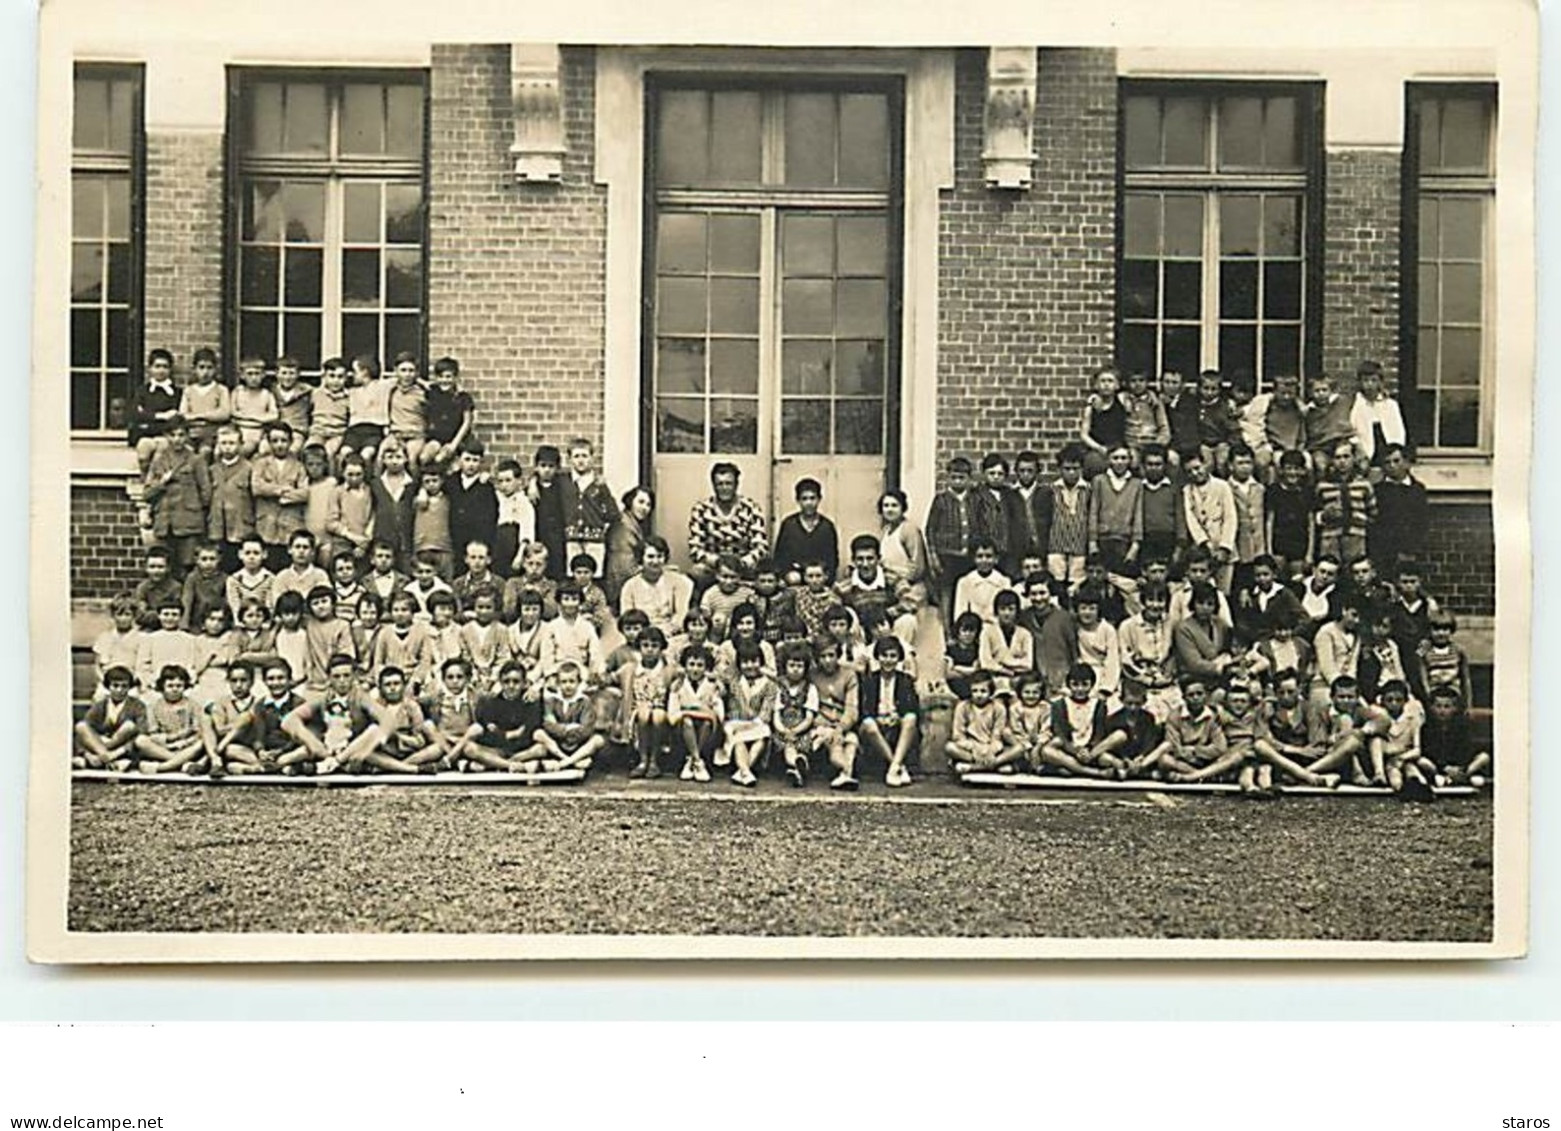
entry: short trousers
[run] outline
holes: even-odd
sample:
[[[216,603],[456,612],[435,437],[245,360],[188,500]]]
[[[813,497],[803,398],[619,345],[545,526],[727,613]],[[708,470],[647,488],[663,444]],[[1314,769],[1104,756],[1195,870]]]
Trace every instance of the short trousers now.
[[[332,440],[340,440],[344,438],[347,432],[347,428],[338,428],[334,426],[322,427],[317,425],[310,428],[306,437],[306,443],[323,445]]]
[[[264,441],[264,428],[259,426],[237,425],[242,445],[251,446],[258,446]]]
[[[371,446],[376,446],[383,441],[385,434],[385,428],[381,425],[369,423],[356,423],[348,426],[343,435],[343,444],[355,449]]]

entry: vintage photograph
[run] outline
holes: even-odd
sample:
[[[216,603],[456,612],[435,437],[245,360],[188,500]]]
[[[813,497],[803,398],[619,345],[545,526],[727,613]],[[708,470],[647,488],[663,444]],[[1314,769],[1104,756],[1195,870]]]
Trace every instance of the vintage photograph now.
[[[1095,940],[1105,955],[1142,942],[1457,945],[1495,955],[1500,888],[1521,905],[1527,775],[1525,593],[1498,587],[1498,562],[1526,539],[1526,497],[1497,491],[1502,452],[1527,462],[1533,253],[1503,234],[1531,235],[1532,75],[1514,92],[1497,48],[1459,39],[1385,47],[1047,42],[910,46],[495,42],[380,30],[350,50],[127,25],[77,29],[42,133],[40,178],[62,219],[40,225],[39,384],[59,389],[51,511],[69,539],[50,648],[69,677],[34,684],[60,725],[35,736],[34,782],[57,775],[59,811],[32,810],[60,840],[61,934],[182,936],[189,956],[219,936],[555,936],[535,954],[633,953],[642,940],[846,940],[1024,941]]]

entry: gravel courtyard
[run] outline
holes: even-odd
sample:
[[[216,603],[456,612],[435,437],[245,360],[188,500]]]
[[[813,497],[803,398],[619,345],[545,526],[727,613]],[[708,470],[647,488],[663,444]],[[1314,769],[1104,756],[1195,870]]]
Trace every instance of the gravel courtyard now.
[[[299,789],[76,783],[72,813],[70,929],[85,931],[472,932],[1018,936],[1484,941],[1492,929],[1492,803],[1484,797],[1417,807],[1390,800],[1293,797],[1266,806],[1221,796],[1044,796],[976,792],[931,784],[892,799],[873,789],[851,798],[788,794],[769,784],[757,795],[664,783],[605,783],[580,789],[444,788]]]

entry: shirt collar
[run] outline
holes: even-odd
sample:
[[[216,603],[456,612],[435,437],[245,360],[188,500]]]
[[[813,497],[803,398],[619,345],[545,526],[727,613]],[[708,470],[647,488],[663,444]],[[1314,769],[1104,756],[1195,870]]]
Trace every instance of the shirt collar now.
[[[174,393],[174,387],[171,379],[163,380],[159,380],[155,378],[148,378],[148,389],[152,391],[157,391],[169,394]]]

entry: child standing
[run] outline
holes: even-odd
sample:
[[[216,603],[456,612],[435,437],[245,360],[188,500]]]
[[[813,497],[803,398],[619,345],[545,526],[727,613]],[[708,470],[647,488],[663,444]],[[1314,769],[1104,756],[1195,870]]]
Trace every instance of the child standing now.
[[[213,449],[218,429],[231,420],[231,394],[226,386],[215,380],[217,369],[217,357],[213,350],[204,347],[196,350],[192,358],[195,378],[184,388],[179,405],[179,414],[189,423],[192,445],[204,456],[209,456]]]
[[[1052,520],[1047,551],[1047,566],[1053,578],[1074,583],[1083,579],[1085,558],[1088,550],[1089,485],[1081,481],[1084,467],[1083,448],[1076,444],[1065,447],[1059,455],[1059,478],[1052,486]]]
[[[308,494],[304,508],[304,528],[315,536],[319,563],[328,569],[336,554],[337,545],[329,530],[331,503],[338,486],[337,482],[331,475],[329,458],[322,446],[307,446],[300,452],[300,460],[305,470]]]
[[[468,439],[458,451],[456,470],[443,481],[443,493],[448,502],[448,538],[452,548],[464,554],[465,546],[474,541],[490,546],[496,541],[499,504],[495,486],[480,474],[486,450],[478,440]],[[428,459],[425,451],[424,463],[428,466],[437,466]]]
[[[1350,440],[1338,440],[1327,452],[1329,456],[1326,473],[1320,476],[1315,488],[1317,547],[1320,554],[1333,554],[1343,561],[1352,561],[1366,554],[1368,531],[1376,516],[1376,498],[1374,489],[1366,477],[1357,473],[1355,450]]]
[[[396,377],[391,373],[382,374],[378,358],[362,355],[352,361],[352,383],[348,391],[349,401],[348,427],[343,437],[342,447],[358,452],[368,466],[373,466],[386,435],[389,419],[389,397],[396,384]]]
[[[308,476],[302,464],[291,452],[293,434],[289,425],[274,421],[265,430],[266,452],[254,460],[251,479],[256,513],[256,529],[266,548],[268,567],[278,571],[287,562],[289,541],[295,531],[305,528],[305,508],[310,496]]]
[[[565,576],[567,557],[567,521],[564,506],[563,488],[558,476],[560,465],[560,453],[554,445],[542,445],[536,451],[534,476],[528,488],[528,494],[534,507],[536,540],[547,550],[545,575],[556,582]]]
[[[823,563],[828,578],[832,580],[838,576],[840,567],[839,534],[833,522],[819,511],[822,499],[822,485],[815,479],[805,477],[797,481],[793,491],[799,510],[783,518],[778,528],[774,546],[774,564],[789,586],[802,584],[805,565],[814,560]]]
[[[1094,375],[1091,394],[1087,397],[1081,416],[1080,438],[1085,450],[1085,473],[1091,478],[1104,472],[1107,466],[1111,449],[1126,445],[1128,422],[1127,407],[1120,393],[1120,379],[1114,370],[1105,367]]]
[[[1306,481],[1307,471],[1306,456],[1301,451],[1287,450],[1278,455],[1276,481],[1265,490],[1265,513],[1269,551],[1277,560],[1282,579],[1287,581],[1301,574],[1311,558],[1316,506],[1313,489]]]
[[[357,453],[350,453],[341,460],[341,481],[332,487],[327,504],[326,532],[333,545],[334,552],[366,562],[374,539],[375,522],[373,492],[368,482],[366,465]]]
[[[1229,485],[1235,512],[1235,541],[1233,554],[1235,565],[1233,585],[1245,585],[1250,575],[1252,564],[1257,558],[1268,555],[1268,527],[1265,505],[1266,489],[1254,476],[1254,459],[1252,451],[1242,443],[1231,448]]]
[[[495,467],[494,480],[497,506],[495,536],[492,549],[494,571],[506,579],[520,570],[521,554],[536,538],[536,515],[531,501],[523,487],[521,465],[513,460],[503,460]]]
[[[152,535],[169,549],[174,564],[181,570],[187,570],[193,562],[196,543],[206,536],[212,491],[209,471],[205,460],[189,446],[189,431],[182,417],[174,416],[166,421],[163,443],[151,458],[145,476],[143,497],[152,508]]]
[[[1473,700],[1468,654],[1452,640],[1457,628],[1456,618],[1450,611],[1439,610],[1428,619],[1429,639],[1421,644],[1418,650],[1418,671],[1419,685],[1428,697],[1441,687],[1450,687],[1457,691],[1463,704],[1470,704]]]
[[[417,511],[418,482],[407,471],[407,451],[398,441],[390,440],[378,445],[380,473],[370,483],[372,506],[374,539],[393,547],[396,568],[407,571],[411,568],[414,522]]]
[[[1169,562],[1178,556],[1186,544],[1188,538],[1183,492],[1169,479],[1166,448],[1153,443],[1140,450],[1139,460],[1143,473],[1140,487],[1142,535],[1138,560],[1141,565],[1153,560]]]
[[[300,381],[299,363],[295,357],[283,355],[277,362],[273,395],[276,401],[279,420],[288,424],[292,432],[291,450],[296,456],[302,448],[311,425],[312,409],[312,389]]]
[[[207,538],[219,546],[223,568],[230,571],[236,568],[241,543],[254,534],[254,502],[252,494],[252,464],[240,455],[240,439],[238,429],[229,424],[222,424],[215,429],[215,458],[210,467],[211,495],[206,532]]]
[[[448,583],[453,575],[453,547],[450,523],[451,506],[449,497],[444,493],[444,478],[438,468],[424,467],[420,474],[421,488],[415,498],[412,528],[412,548],[415,561],[431,560],[440,579]]]
[[[1188,388],[1181,373],[1172,369],[1162,373],[1160,384],[1160,395],[1165,407],[1171,437],[1168,445],[1173,464],[1179,466],[1193,451],[1200,451],[1198,397],[1195,389]]]
[[[570,441],[568,448],[569,472],[559,483],[561,509],[567,542],[575,544],[574,548],[566,547],[569,556],[586,551],[587,547],[595,548],[598,555],[605,555],[605,532],[620,518],[618,503],[612,492],[596,473],[593,443],[582,437],[576,437]]]
[[[158,610],[165,601],[170,599],[178,605],[182,600],[182,583],[171,575],[168,549],[155,544],[146,550],[144,560],[145,576],[135,586],[131,595],[136,606],[138,622],[144,630],[152,630],[158,626]]]
[[[933,496],[926,522],[926,534],[933,572],[938,581],[940,606],[944,611],[946,623],[952,623],[953,615],[949,610],[957,584],[972,567],[972,542],[976,536],[975,503],[970,491],[971,463],[963,457],[956,457],[948,463],[946,487]]]
[[[1143,511],[1142,482],[1131,474],[1132,453],[1124,443],[1111,448],[1106,454],[1107,466],[1090,484],[1088,510],[1088,554],[1100,554],[1109,573],[1123,574],[1139,555],[1143,537]]]
[[[1042,673],[1049,687],[1062,688],[1068,673],[1078,659],[1077,627],[1072,614],[1058,600],[1065,589],[1064,583],[1038,574],[1025,581],[1028,607],[1025,611],[1024,622],[1032,636],[1036,668]]]
[[[632,779],[660,777],[659,753],[665,743],[668,720],[666,706],[672,678],[671,666],[664,657],[667,641],[662,631],[652,626],[641,633],[638,657],[624,669],[622,686],[625,708],[632,720],[634,740],[639,762],[628,773]]]
[[[194,553],[195,566],[186,577],[181,594],[184,611],[183,627],[195,632],[204,624],[206,615],[210,610],[226,608],[228,578],[219,571],[219,551],[214,544],[200,543]]]
[[[1234,499],[1228,481],[1211,477],[1210,461],[1201,452],[1187,457],[1183,464],[1186,480],[1183,490],[1185,514],[1191,548],[1204,551],[1212,561],[1219,588],[1228,593],[1232,587],[1237,525]]]

